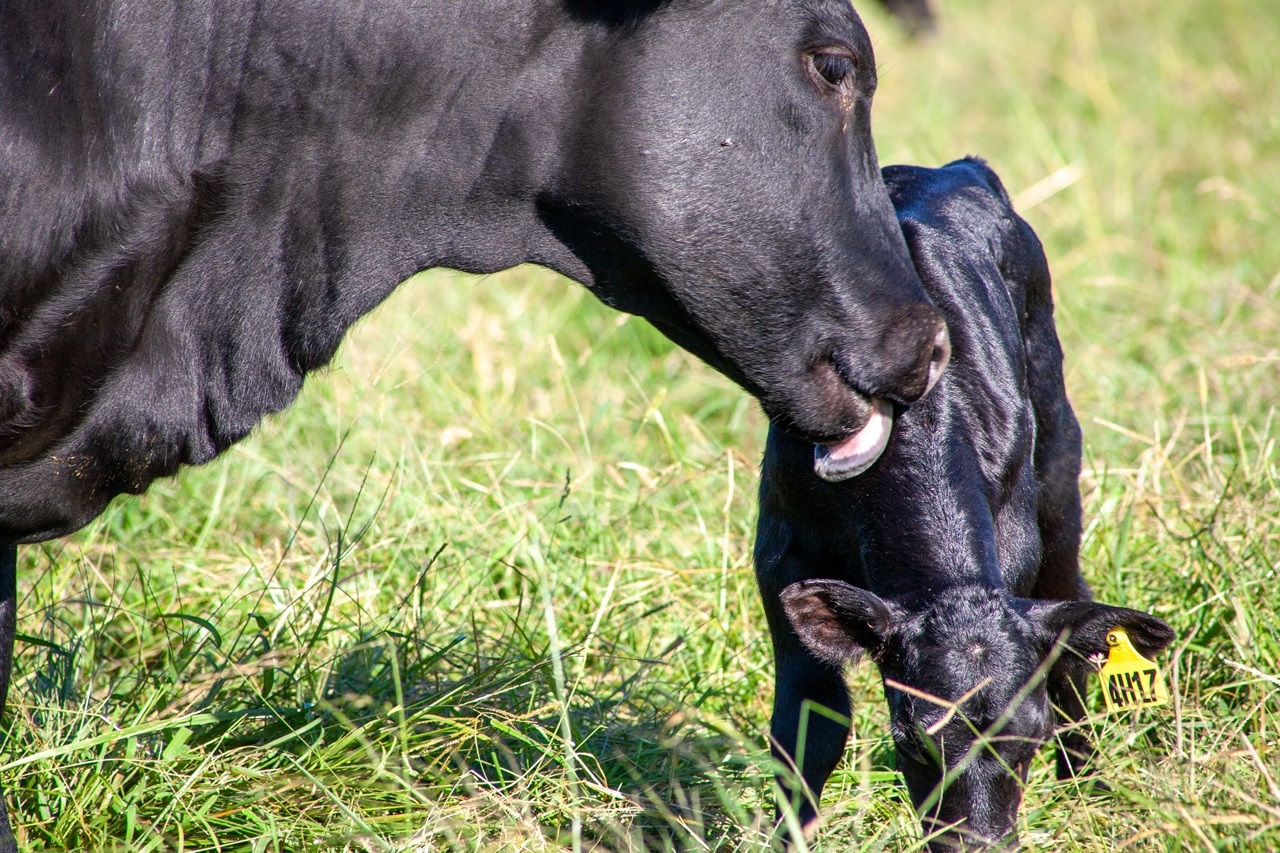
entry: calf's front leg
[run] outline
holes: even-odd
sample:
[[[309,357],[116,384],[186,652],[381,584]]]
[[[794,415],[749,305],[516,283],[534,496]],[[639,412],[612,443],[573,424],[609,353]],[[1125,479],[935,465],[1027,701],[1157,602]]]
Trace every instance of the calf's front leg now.
[[[838,573],[814,538],[803,535],[789,519],[770,511],[770,504],[762,491],[762,509],[758,525],[755,558],[757,581],[768,623],[775,659],[775,691],[771,729],[771,752],[780,765],[778,780],[781,796],[777,805],[779,818],[785,829],[784,810],[790,805],[806,835],[816,826],[818,804],[824,785],[844,751],[850,729],[850,699],[841,668],[814,656],[802,643],[786,613],[780,592],[792,583],[821,575],[823,565]]]
[[[790,625],[773,629],[776,668],[774,705],[771,723],[771,752],[783,768],[778,777],[780,790],[795,813],[802,830],[807,834],[816,826],[818,805],[824,785],[843,754],[850,730],[850,697],[841,671],[829,663],[815,659],[802,645]],[[779,817],[788,803],[778,802]]]
[[[1080,450],[1079,430],[1064,403],[1065,414],[1051,422],[1053,429],[1046,428],[1037,451],[1037,472],[1039,481],[1038,518],[1043,547],[1037,582],[1032,594],[1037,599],[1053,601],[1089,601],[1093,596],[1079,569],[1082,509],[1078,483]],[[1087,774],[1094,747],[1079,725],[1087,715],[1084,703],[1087,675],[1080,661],[1060,659],[1050,672],[1046,684],[1048,696],[1056,711],[1059,725],[1055,737],[1057,776],[1062,781]],[[1063,656],[1071,656],[1070,652],[1063,649]]]
[[[1056,776],[1061,781],[1089,775],[1094,746],[1089,738],[1079,727],[1087,715],[1082,698],[1085,694],[1087,676],[1076,667],[1060,664],[1051,671],[1046,683],[1048,696],[1058,718],[1058,725],[1055,732]]]

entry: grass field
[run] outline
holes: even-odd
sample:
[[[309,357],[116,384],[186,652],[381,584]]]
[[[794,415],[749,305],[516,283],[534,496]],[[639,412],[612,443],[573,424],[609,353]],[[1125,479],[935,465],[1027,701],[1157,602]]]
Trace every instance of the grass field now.
[[[353,333],[331,370],[310,380],[301,401],[218,462],[125,501],[77,536],[22,550],[18,658],[0,770],[27,850],[380,851],[605,849],[767,850],[772,810],[766,736],[773,681],[768,641],[749,566],[757,469],[766,424],[753,401],[636,320],[608,312],[580,288],[535,268],[479,279],[439,271],[415,279]],[[882,70],[875,125],[882,161],[935,165],[971,152],[989,158],[1044,241],[1053,267],[1070,392],[1086,434],[1084,568],[1101,600],[1155,611],[1179,633],[1164,662],[1176,698],[1168,709],[1107,717],[1096,689],[1090,723],[1112,793],[1092,796],[1054,780],[1049,750],[1032,770],[1022,816],[1023,841],[1036,850],[1280,850],[1280,325],[1280,9],[1273,0],[949,1],[939,39],[911,45],[873,8],[864,9]],[[867,666],[853,673],[855,741],[827,791],[817,850],[910,850],[920,843],[915,817],[894,772],[878,678]]]

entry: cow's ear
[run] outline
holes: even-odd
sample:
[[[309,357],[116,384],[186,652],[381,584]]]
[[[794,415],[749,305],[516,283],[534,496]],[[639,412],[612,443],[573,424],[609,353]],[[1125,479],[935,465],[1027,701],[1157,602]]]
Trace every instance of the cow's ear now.
[[[1175,637],[1173,630],[1161,619],[1142,611],[1085,601],[1059,602],[1038,601],[1030,604],[1027,614],[1037,625],[1042,635],[1050,645],[1064,637],[1069,655],[1089,659],[1108,655],[1107,634],[1115,628],[1123,628],[1139,653],[1148,658],[1152,658],[1167,647]]]
[[[807,649],[820,659],[838,665],[857,659],[865,651],[874,657],[884,646],[894,623],[893,611],[886,602],[871,592],[838,580],[808,580],[791,584],[782,590],[780,597],[784,610],[794,629]]]

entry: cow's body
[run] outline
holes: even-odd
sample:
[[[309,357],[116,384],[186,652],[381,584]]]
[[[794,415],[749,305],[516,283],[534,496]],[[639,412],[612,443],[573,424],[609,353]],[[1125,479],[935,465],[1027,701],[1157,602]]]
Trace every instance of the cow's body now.
[[[980,161],[964,160],[938,170],[892,166],[884,171],[913,259],[931,297],[947,317],[953,345],[951,364],[932,393],[900,414],[881,458],[864,473],[841,483],[824,482],[812,473],[813,446],[771,429],[763,470],[755,564],[775,646],[777,675],[773,733],[779,756],[788,761],[796,755],[806,700],[847,716],[851,707],[839,666],[867,654],[877,663],[885,680],[898,761],[928,833],[952,827],[930,846],[988,845],[1012,833],[1028,762],[1054,729],[1050,702],[1072,721],[1084,715],[1078,695],[1086,658],[1106,651],[1106,631],[1123,625],[1148,655],[1170,642],[1168,626],[1145,613],[1093,603],[1078,569],[1080,432],[1065,393],[1046,259],[1032,229],[1014,213],[997,177]],[[817,796],[843,749],[848,726],[809,712],[801,772],[808,792],[796,790],[802,822],[813,824]],[[1081,770],[1090,749],[1082,734],[1064,734],[1060,740],[1059,773],[1064,777]],[[951,787],[941,790],[944,763]],[[1054,646],[1067,628],[1065,650]]]
[[[483,274],[524,262],[540,263],[581,282],[607,303],[637,314],[757,396],[773,419],[812,441],[838,444],[863,430],[877,400],[906,403],[925,394],[946,360],[946,329],[914,273],[880,175],[869,130],[876,67],[868,36],[846,0],[460,0],[422,3],[331,0],[8,0],[0,6],[0,666],[3,680],[14,626],[14,548],[73,531],[95,517],[116,494],[143,492],[152,480],[213,458],[295,397],[307,373],[328,362],[349,326],[414,271],[441,265]]]

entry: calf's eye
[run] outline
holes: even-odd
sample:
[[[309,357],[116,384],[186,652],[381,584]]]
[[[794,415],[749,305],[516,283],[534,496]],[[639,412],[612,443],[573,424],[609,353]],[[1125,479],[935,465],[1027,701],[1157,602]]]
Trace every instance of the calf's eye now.
[[[811,75],[818,82],[833,88],[842,88],[852,82],[857,66],[856,58],[843,50],[818,50],[807,55]]]

